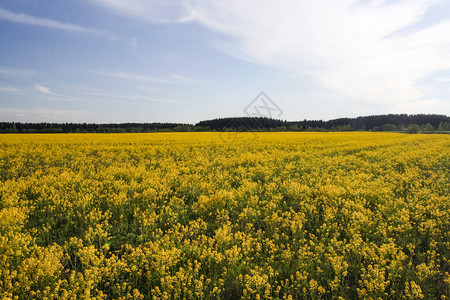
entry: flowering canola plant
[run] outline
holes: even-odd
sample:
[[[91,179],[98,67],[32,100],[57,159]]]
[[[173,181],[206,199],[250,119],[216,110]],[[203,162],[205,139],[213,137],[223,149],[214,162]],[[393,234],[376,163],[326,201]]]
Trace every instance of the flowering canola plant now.
[[[0,298],[5,299],[363,299],[448,299],[450,295],[450,152],[450,136],[355,132],[347,133],[237,133],[238,139],[228,139],[221,133],[81,134],[46,135],[0,135]]]

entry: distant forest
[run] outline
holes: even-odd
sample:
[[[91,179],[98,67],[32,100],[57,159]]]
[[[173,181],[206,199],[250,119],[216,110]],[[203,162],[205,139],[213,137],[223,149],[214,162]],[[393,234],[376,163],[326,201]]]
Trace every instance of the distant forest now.
[[[210,131],[237,131],[241,132],[248,131],[380,131],[414,133],[450,133],[450,117],[445,115],[429,114],[417,114],[413,115],[403,114],[389,114],[387,115],[377,115],[352,118],[342,118],[325,121],[318,120],[289,121],[259,117],[245,117],[223,118],[202,121],[196,124],[166,123],[122,123],[118,124],[72,123],[34,123],[0,122],[0,133],[92,133],[171,132]]]

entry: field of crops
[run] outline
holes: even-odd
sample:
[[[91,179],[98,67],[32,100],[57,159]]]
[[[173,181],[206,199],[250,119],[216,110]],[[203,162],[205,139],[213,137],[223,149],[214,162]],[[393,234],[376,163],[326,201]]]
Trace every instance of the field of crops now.
[[[155,133],[135,134],[0,135],[0,299],[7,299],[281,299],[422,299],[449,299],[450,291],[450,135],[414,135],[379,133],[256,133]]]

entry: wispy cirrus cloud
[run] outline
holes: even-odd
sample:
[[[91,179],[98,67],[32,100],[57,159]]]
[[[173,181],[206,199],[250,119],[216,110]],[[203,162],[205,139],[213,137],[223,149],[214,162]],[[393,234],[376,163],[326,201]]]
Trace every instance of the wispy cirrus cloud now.
[[[140,0],[125,3],[118,0],[91,0],[92,2],[108,7],[124,14],[143,18],[150,22],[160,22],[161,18],[167,21],[177,22],[181,20],[197,22],[215,31],[232,37],[218,46],[223,51],[238,58],[260,64],[268,65],[310,77],[325,89],[333,92],[343,98],[390,107],[392,111],[407,111],[417,103],[435,103],[436,108],[449,99],[434,99],[433,84],[420,84],[420,80],[444,70],[450,70],[450,20],[445,18],[432,24],[420,23],[431,8],[446,2],[439,0],[399,0],[395,1],[381,0],[372,1],[350,0],[335,1],[261,0],[256,4],[250,0],[236,0],[224,1],[218,0],[176,1],[160,2]],[[143,13],[154,9],[154,13]]]
[[[157,83],[170,83],[170,81],[165,80],[151,77],[139,74],[130,73],[126,72],[113,72],[97,71],[93,71],[94,73],[105,76],[110,77],[127,80],[138,81],[147,81]]]
[[[92,3],[115,10],[120,13],[139,17],[146,20],[150,20],[157,23],[176,22],[180,23],[194,20],[195,16],[187,13],[189,10],[189,3],[184,0],[166,0],[162,1],[158,0],[134,0],[130,1],[114,0],[90,0]]]
[[[0,75],[11,76],[28,76],[35,75],[37,72],[34,70],[24,69],[14,68],[0,67]]]
[[[146,93],[126,94],[119,93],[105,92],[106,91],[80,86],[74,86],[68,85],[64,87],[72,93],[76,93],[79,97],[85,99],[98,100],[105,101],[103,100],[127,103],[163,102],[168,103],[174,103],[179,101],[174,100],[170,98],[159,95],[158,96],[152,95],[147,95]],[[161,90],[158,88],[152,88],[147,86],[139,87],[139,89],[146,91],[155,92]]]
[[[41,93],[56,97],[61,100],[68,101],[73,101],[77,99],[73,97],[66,95],[53,92],[47,87],[43,86],[39,84],[35,84],[34,86],[35,90]]]
[[[5,9],[0,8],[0,19],[16,23],[20,23],[29,25],[34,26],[44,27],[59,30],[68,31],[76,33],[80,33],[100,35],[106,36],[112,38],[113,36],[109,33],[105,31],[97,29],[87,28],[79,25],[67,23],[62,22],[49,19],[32,16],[25,14],[19,13],[15,13]]]
[[[97,71],[93,71],[94,73],[105,76],[115,78],[126,80],[135,81],[140,81],[157,83],[166,84],[176,84],[181,83],[190,84],[197,83],[197,80],[183,75],[177,74],[173,74],[167,77],[169,79],[164,79],[147,76],[145,75],[126,72],[113,72]]]
[[[140,103],[145,102],[158,102],[173,103],[178,101],[176,101],[171,99],[157,98],[153,97],[149,97],[145,95],[128,95],[116,94],[97,92],[90,92],[84,91],[83,93],[90,96],[112,99],[118,100],[122,102],[125,101],[127,102],[132,101]]]
[[[28,93],[26,89],[20,87],[10,86],[0,86],[0,93],[12,94],[21,95],[27,95]]]
[[[0,92],[3,92],[16,93],[20,92],[20,90],[16,88],[7,86],[3,86],[5,87],[0,87]]]
[[[92,111],[82,110],[74,110],[54,109],[39,107],[17,108],[4,107],[0,107],[0,119],[4,121],[11,122],[69,122],[79,122],[88,120],[92,122],[98,121],[98,113]]]
[[[198,81],[194,79],[180,74],[173,74],[172,77],[175,81],[182,83],[187,83],[192,84],[190,83],[195,83]]]
[[[38,84],[37,84],[34,86],[37,91],[47,94],[52,95],[56,95],[55,93],[51,92],[50,93],[50,89],[44,86],[42,86]]]

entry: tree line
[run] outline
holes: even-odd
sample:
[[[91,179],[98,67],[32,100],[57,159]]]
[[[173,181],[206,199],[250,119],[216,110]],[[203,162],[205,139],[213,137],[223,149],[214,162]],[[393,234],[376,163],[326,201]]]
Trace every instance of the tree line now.
[[[243,117],[221,118],[202,121],[195,124],[171,123],[111,123],[107,124],[85,123],[31,123],[9,122],[0,122],[0,133],[115,133],[148,132],[178,132],[201,131],[382,131],[414,133],[450,132],[450,117],[445,115],[431,114],[389,114],[385,115],[362,116],[355,118],[339,118],[326,121],[316,120],[290,121],[260,117]]]
[[[230,130],[241,131],[337,131],[388,131],[414,133],[439,131],[441,132],[450,131],[450,117],[445,115],[429,114],[417,114],[413,115],[403,114],[390,114],[384,115],[361,116],[356,118],[339,118],[326,121],[318,120],[289,121],[265,118],[240,117],[236,118],[221,118],[212,120],[202,121],[195,125],[205,127],[218,131],[226,131]]]

